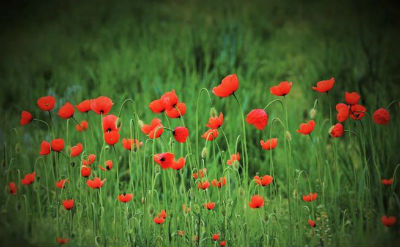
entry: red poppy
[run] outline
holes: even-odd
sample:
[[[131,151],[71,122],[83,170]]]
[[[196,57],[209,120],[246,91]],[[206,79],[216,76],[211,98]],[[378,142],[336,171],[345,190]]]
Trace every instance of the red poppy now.
[[[373,115],[373,119],[375,123],[380,125],[384,125],[388,124],[390,119],[390,115],[389,111],[383,108],[379,108],[379,109],[375,111]]]
[[[344,132],[343,125],[341,123],[337,123],[337,124],[331,127],[329,131],[330,135],[333,137],[338,137],[342,136]]]
[[[303,195],[303,200],[307,202],[308,202],[316,200],[317,197],[317,193],[311,193],[307,195]]]
[[[165,107],[162,100],[160,99],[159,99],[152,101],[149,105],[149,107],[153,113],[157,113],[157,114],[161,113],[165,111]]]
[[[68,102],[66,103],[59,109],[58,114],[61,118],[67,119],[73,117],[74,113],[74,109],[73,105]]]
[[[360,96],[357,92],[353,92],[349,93],[350,92],[345,92],[345,99],[346,103],[350,105],[354,105],[358,104],[359,100],[360,100]]]
[[[192,174],[193,178],[195,179],[204,177],[206,175],[207,169],[205,168],[201,169],[200,168],[197,172]]]
[[[91,106],[91,110],[97,114],[100,114],[107,115],[111,109],[111,108],[113,105],[113,103],[111,99],[105,96],[101,96],[97,98],[90,101]]]
[[[336,109],[338,113],[337,114],[337,118],[338,122],[344,122],[348,117],[350,113],[350,109],[349,106],[343,103],[340,103],[336,105]]]
[[[118,143],[119,139],[120,135],[119,137],[119,132],[116,130],[112,130],[112,131],[104,133],[104,139],[107,144],[113,146],[111,145],[116,145],[114,144]]]
[[[308,223],[313,229],[316,225],[315,222],[316,221],[314,221],[310,219],[309,218]]]
[[[69,183],[69,180],[67,179],[62,179],[56,182],[56,187],[60,189],[63,189],[64,188],[66,183]]]
[[[105,165],[107,170],[111,170],[113,166],[113,161],[111,160],[107,160],[106,162],[105,160]]]
[[[161,210],[160,214],[157,216],[163,218],[165,219],[167,216],[166,212],[163,208],[163,210]]]
[[[126,203],[130,201],[133,197],[133,194],[131,193],[122,193],[124,194],[120,194],[118,197],[118,200],[121,202]]]
[[[321,93],[324,93],[329,91],[330,90],[331,90],[335,83],[335,79],[332,76],[332,78],[328,80],[324,80],[317,82],[316,87],[312,87],[312,89]]]
[[[81,176],[85,177],[89,177],[91,174],[91,168],[87,166],[83,165],[81,169]]]
[[[209,122],[206,125],[206,127],[208,127],[212,129],[217,129],[221,127],[223,123],[223,113],[220,113],[219,118],[218,116],[214,116],[209,118]]]
[[[174,89],[171,91],[167,92],[162,95],[160,99],[162,104],[167,111],[172,109],[176,107],[179,101]]]
[[[61,152],[63,150],[64,146],[64,140],[60,138],[58,139],[53,139],[51,142],[51,147],[52,151]]]
[[[237,162],[240,161],[240,154],[238,153],[234,154],[231,154],[231,158],[228,160],[227,161],[227,165],[231,165],[236,163],[237,160]]]
[[[261,140],[260,143],[262,147],[262,149],[267,150],[275,149],[277,145],[277,138],[272,138],[270,139],[266,140],[268,141]]]
[[[109,132],[115,130],[120,130],[117,127],[117,125],[118,117],[112,114],[110,114],[105,116],[104,116],[102,120],[103,126],[103,131],[105,132]]]
[[[222,241],[218,244],[222,247],[225,246],[226,242],[224,241]]]
[[[88,165],[89,165],[93,164],[96,158],[96,155],[94,154],[90,154],[88,157]]]
[[[207,180],[203,182],[199,182],[198,184],[198,188],[204,190],[205,190],[210,186],[210,182],[209,184],[208,180]]]
[[[74,106],[78,109],[77,110],[83,113],[86,113],[90,111],[91,109],[91,101],[87,99],[88,100],[83,100],[82,102],[77,105]]]
[[[162,167],[162,169],[166,169],[170,168],[174,161],[174,157],[175,157],[173,153],[165,152],[167,153],[162,153],[154,155],[153,157],[154,161]]]
[[[235,92],[238,88],[239,84],[238,78],[237,78],[236,74],[231,74],[222,79],[221,83],[218,86],[214,87],[212,91],[216,96],[221,97],[227,97],[235,93]]]
[[[207,202],[209,203],[204,203],[203,205],[205,209],[211,210],[215,207],[215,203],[213,202]]]
[[[255,182],[261,186],[266,186],[273,182],[273,177],[269,175],[266,175],[261,178],[259,176],[255,176],[254,178]]]
[[[143,142],[139,142],[139,140],[135,139],[129,139],[123,138],[122,140],[122,144],[125,149],[130,150],[131,150],[133,146],[133,150],[137,150],[142,146]]]
[[[361,120],[365,115],[365,113],[367,110],[364,106],[356,104],[357,105],[352,105],[350,109],[350,115],[352,119],[357,120]]]
[[[27,111],[22,111],[21,113],[20,124],[21,126],[29,124],[33,119],[33,115],[29,112]]]
[[[152,220],[157,224],[159,224],[159,225],[164,223],[165,219],[161,217],[156,217]]]
[[[180,158],[176,161],[173,161],[172,166],[171,164],[171,168],[175,170],[179,170],[183,168],[185,165],[185,158],[182,157]]]
[[[63,202],[62,202],[65,209],[67,210],[71,210],[74,206],[74,200],[72,199],[68,200],[63,200]]]
[[[55,104],[55,98],[52,96],[45,96],[43,97],[42,97],[37,100],[37,104],[40,109],[44,111],[49,111],[53,109]]]
[[[88,122],[86,120],[82,120],[84,121],[81,121],[81,123],[76,125],[76,130],[80,132],[88,129]]]
[[[249,202],[249,206],[252,208],[259,208],[263,207],[264,202],[264,198],[258,195],[254,195],[253,197],[252,195],[251,202]]]
[[[307,135],[311,133],[313,130],[315,126],[315,121],[313,120],[311,120],[306,123],[302,123],[297,131],[299,133],[304,134],[302,135]]]
[[[179,118],[185,114],[186,112],[186,104],[181,102],[180,102],[176,104],[176,106],[168,110],[166,110],[166,115],[170,118]]]
[[[42,141],[40,151],[40,153],[38,154],[43,155],[47,155],[49,154],[51,150],[51,146],[49,142],[45,141]]]
[[[221,177],[219,180],[219,181],[215,179],[213,179],[211,185],[212,183],[212,186],[221,188],[222,187],[226,185],[226,179],[225,177]]]
[[[21,178],[21,183],[25,185],[29,185],[33,183],[35,179],[36,173],[37,172],[32,172],[34,173],[29,174],[31,173],[26,174],[24,178],[22,180]]]
[[[68,243],[68,239],[66,238],[62,239],[64,238],[57,238],[57,242],[62,245],[63,244],[67,244]]]
[[[188,138],[189,134],[189,132],[187,128],[185,127],[176,127],[173,131],[173,135],[176,141],[180,143],[185,143],[187,138]]]
[[[262,109],[254,109],[247,115],[246,119],[247,123],[248,123],[256,127],[257,129],[262,130],[264,129],[267,124],[268,120],[268,116],[266,112]]]
[[[91,188],[96,189],[100,189],[103,185],[105,181],[105,179],[101,180],[100,178],[96,177],[92,180],[89,179],[87,182],[87,185]]]
[[[272,86],[270,89],[271,94],[278,96],[283,96],[287,95],[290,91],[292,86],[292,82],[284,81],[282,82],[281,82],[277,85],[276,86]]]
[[[208,129],[202,136],[202,138],[208,141],[211,141],[217,138],[219,134],[217,129]]]
[[[147,135],[150,139],[154,139],[160,137],[163,132],[163,126],[160,119],[156,118],[154,118],[151,123],[151,125],[146,125],[145,123],[141,129],[143,133]]]
[[[17,187],[15,183],[14,182],[10,182],[9,185],[9,192],[14,195],[17,193]]]
[[[71,148],[71,157],[75,157],[81,154],[83,149],[83,147],[81,143],[78,143],[78,144],[72,147]]]
[[[220,235],[218,234],[213,234],[212,236],[212,240],[215,241],[219,240]]]
[[[385,227],[390,227],[396,223],[396,221],[397,221],[395,216],[389,216],[383,215],[381,219],[383,225],[387,226]]]
[[[389,178],[391,179],[382,179],[382,184],[384,185],[389,186],[393,184],[393,178]]]

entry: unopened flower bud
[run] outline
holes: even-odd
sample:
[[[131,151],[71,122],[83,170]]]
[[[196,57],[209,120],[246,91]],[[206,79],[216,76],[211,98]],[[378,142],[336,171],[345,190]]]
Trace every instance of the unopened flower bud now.
[[[144,122],[143,121],[139,119],[138,122],[139,127],[142,128],[144,124]]]
[[[206,158],[207,154],[207,149],[208,148],[204,147],[201,153],[201,156],[203,159]]]
[[[314,119],[317,113],[316,109],[314,108],[312,108],[309,113],[310,118],[313,119]]]
[[[286,140],[290,142],[292,138],[291,135],[291,134],[288,130],[287,132],[286,130],[285,135]]]
[[[210,109],[210,117],[213,118],[218,116],[217,110],[213,107]]]

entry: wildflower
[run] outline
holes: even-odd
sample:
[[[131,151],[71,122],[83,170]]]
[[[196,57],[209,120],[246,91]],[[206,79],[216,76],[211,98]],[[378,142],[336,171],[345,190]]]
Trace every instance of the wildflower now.
[[[117,126],[118,117],[112,114],[111,114],[104,116],[102,120],[103,128],[104,133],[109,132],[116,130],[114,131],[119,131],[119,127],[118,129]]]
[[[185,143],[187,138],[188,138],[189,134],[189,132],[187,128],[185,127],[176,127],[173,131],[173,135],[176,141],[180,143]]]
[[[81,121],[81,123],[76,125],[76,130],[80,132],[88,129],[88,122],[86,120],[82,120],[84,121]]]
[[[374,112],[373,117],[374,122],[379,125],[387,125],[389,123],[390,119],[390,115],[389,111],[383,108],[380,108]]]
[[[276,86],[272,86],[270,89],[271,94],[278,96],[283,96],[287,95],[290,91],[292,86],[292,82],[284,81],[282,82],[281,82],[277,85]]]
[[[336,109],[338,113],[337,114],[337,118],[338,122],[344,122],[348,117],[350,113],[350,109],[349,106],[343,103],[340,103],[336,105]]]
[[[199,182],[198,184],[198,188],[204,190],[205,190],[210,186],[210,182],[209,184],[208,180],[207,180],[203,182]]]
[[[112,131],[104,133],[104,139],[107,144],[112,146],[116,144],[117,143],[118,143],[120,137],[119,133],[120,132],[116,130],[112,130]]]
[[[60,245],[67,244],[68,243],[68,239],[66,238],[58,238],[56,239],[57,241]]]
[[[315,222],[315,221],[310,219],[309,218],[308,223],[313,229],[316,225]]]
[[[64,188],[66,183],[69,183],[69,180],[67,179],[62,179],[56,182],[56,187],[60,189],[63,189]]]
[[[315,121],[313,120],[311,120],[306,123],[302,123],[297,131],[299,133],[304,134],[302,135],[307,135],[311,133],[313,130],[315,126]]]
[[[264,198],[258,195],[254,195],[253,197],[252,195],[251,202],[249,204],[250,207],[253,208],[259,208],[263,207],[264,202]]]
[[[381,219],[383,225],[387,226],[385,227],[390,227],[394,225],[395,224],[397,220],[395,216],[389,216],[383,215]]]
[[[219,240],[220,235],[217,233],[212,235],[212,240],[215,241]]]
[[[182,157],[177,160],[179,161],[173,161],[173,162],[171,166],[171,168],[175,170],[179,170],[183,168],[185,165],[185,158]]]
[[[161,113],[165,111],[165,107],[162,100],[160,99],[159,99],[152,101],[149,105],[149,107],[153,113],[157,113],[157,114]]]
[[[63,200],[62,205],[63,203],[64,208],[67,210],[71,210],[74,206],[74,200],[72,199],[68,200]]]
[[[333,137],[338,137],[342,136],[344,132],[343,127],[344,126],[340,123],[337,123],[337,124],[331,127],[329,131],[329,134]]]
[[[202,138],[208,141],[211,141],[217,138],[219,134],[217,129],[210,129],[206,131],[202,136]]]
[[[345,92],[345,99],[346,103],[350,105],[354,105],[358,104],[359,100],[360,100],[360,96],[357,92],[353,92],[349,93],[350,92]]]
[[[261,178],[259,176],[255,176],[254,178],[255,182],[261,186],[266,186],[273,182],[273,177],[269,175],[266,175]]]
[[[268,150],[275,149],[277,145],[277,138],[271,138],[266,141],[262,140],[260,142],[261,145],[264,150]]]
[[[226,185],[226,179],[225,177],[221,177],[219,180],[219,181],[215,179],[213,179],[211,185],[212,183],[212,186],[220,188]]]
[[[180,102],[176,104],[176,106],[168,110],[166,110],[166,115],[170,118],[179,118],[185,114],[186,112],[186,104],[181,102]]]
[[[21,126],[29,124],[33,119],[33,115],[29,112],[27,111],[22,111],[21,113],[20,124]]]
[[[240,161],[240,154],[238,153],[234,154],[232,154],[230,159],[228,160],[227,161],[227,165],[231,165],[236,163],[236,162]]]
[[[221,83],[218,86],[214,87],[212,91],[216,96],[221,97],[227,97],[235,93],[235,92],[238,88],[239,84],[238,78],[237,78],[236,74],[231,74],[222,79]]]
[[[316,200],[317,197],[317,193],[311,193],[307,195],[303,195],[303,200],[307,202],[308,202]]]
[[[84,164],[81,168],[81,176],[84,177],[89,177],[91,174],[91,168],[85,165]]]
[[[45,96],[43,97],[42,97],[37,100],[37,104],[40,109],[44,111],[49,111],[53,109],[55,104],[55,98],[52,96]]]
[[[73,105],[68,102],[65,104],[59,109],[58,114],[61,118],[67,119],[73,117],[74,113],[74,109]]]
[[[122,144],[125,149],[130,151],[132,148],[132,146],[135,151],[137,150],[142,146],[143,142],[139,142],[139,140],[135,139],[129,139],[123,138],[122,140]]]
[[[38,154],[45,156],[43,155],[47,155],[49,154],[51,150],[51,146],[49,142],[45,141],[44,140],[41,144],[40,153]]]
[[[219,118],[218,116],[214,116],[210,117],[208,123],[207,122],[206,127],[209,127],[211,129],[217,129],[221,127],[223,123],[223,113],[220,113]]]
[[[361,120],[365,115],[365,113],[367,110],[364,106],[356,104],[357,105],[352,105],[350,109],[350,117],[355,120]]]
[[[204,203],[203,205],[205,209],[211,210],[215,207],[215,203],[213,202],[207,202],[209,203]]]
[[[389,186],[393,184],[393,178],[389,178],[391,179],[382,179],[382,181],[381,181],[383,185]]]
[[[26,174],[24,178],[22,180],[21,178],[21,183],[25,185],[29,185],[33,183],[35,179],[36,173],[37,172],[32,172],[34,173],[29,174],[31,173]]]
[[[91,106],[91,110],[97,114],[107,115],[111,109],[111,108],[113,105],[113,103],[111,99],[105,96],[101,96],[97,98],[90,101]]]
[[[154,139],[160,137],[163,132],[163,125],[161,124],[161,120],[157,118],[154,118],[151,123],[151,125],[148,125],[144,124],[141,129],[143,133],[147,135],[150,139]]]
[[[105,181],[105,179],[103,180],[99,179],[101,178],[96,177],[92,180],[88,180],[87,183],[87,185],[91,188],[96,189],[100,189],[103,185]]]
[[[83,113],[86,113],[90,111],[91,109],[91,101],[87,99],[85,100],[84,100],[80,103],[77,105],[74,106],[78,109],[77,110]]]
[[[163,168],[161,169],[166,169],[170,168],[174,161],[174,157],[175,157],[173,153],[170,153],[169,152],[165,153],[157,154],[153,156],[153,160]]]
[[[51,149],[52,151],[61,152],[63,150],[64,146],[64,140],[60,138],[58,139],[53,139],[51,142]]]
[[[263,130],[267,124],[268,118],[268,116],[266,112],[262,109],[254,109],[247,115],[246,119],[247,123],[248,123],[254,126],[258,129],[261,130]]]
[[[79,155],[79,153],[80,155],[83,149],[83,147],[81,143],[78,143],[78,144],[72,147],[71,148],[71,157],[75,157]]]
[[[312,87],[312,89],[318,92],[322,93],[329,92],[327,91],[331,90],[335,83],[335,79],[332,77],[331,79],[327,80],[323,80],[316,83],[316,87]]]
[[[121,202],[126,203],[130,201],[133,197],[133,194],[131,193],[122,193],[124,194],[120,194],[118,197],[118,200]]]
[[[9,192],[14,195],[17,193],[17,187],[15,183],[14,182],[10,182],[9,185]]]
[[[179,101],[178,97],[175,92],[175,90],[173,90],[168,92],[167,92],[162,95],[160,99],[162,103],[162,104],[167,111],[172,109],[176,107]]]

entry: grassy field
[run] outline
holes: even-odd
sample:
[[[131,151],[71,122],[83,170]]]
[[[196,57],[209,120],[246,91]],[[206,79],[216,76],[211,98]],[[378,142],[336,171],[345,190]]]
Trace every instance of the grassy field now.
[[[219,246],[223,240],[226,246],[303,246],[400,245],[400,223],[387,227],[380,222],[383,215],[400,217],[399,176],[400,119],[399,28],[398,5],[387,1],[234,1],[122,1],[117,4],[105,1],[16,1],[1,9],[0,54],[0,102],[1,106],[0,139],[1,144],[0,244],[7,245],[55,246],[58,238],[67,238],[70,246]],[[92,99],[105,95],[114,101],[110,113],[119,116],[119,142],[111,147],[103,139],[102,116],[93,112],[81,113],[75,109],[74,117],[67,120],[57,116],[58,109],[67,102],[76,105],[86,99]],[[360,120],[347,119],[344,123],[344,135],[338,138],[329,136],[330,127],[337,123],[335,104],[345,102],[345,91],[360,93],[360,103],[367,108],[366,116]],[[172,119],[163,114],[155,114],[148,107],[149,103],[173,89],[188,109],[182,118]],[[211,92],[229,74],[237,74],[240,86],[234,95],[221,99]],[[163,170],[153,159],[154,154],[173,152],[176,158],[186,157],[185,167],[178,171],[171,169]],[[208,141],[202,138],[212,110],[225,115],[216,140]],[[246,122],[246,115],[253,109],[267,107],[268,125],[261,131]],[[149,124],[153,118],[160,118],[165,128],[160,138],[150,139],[141,130],[141,122]],[[63,137],[66,145],[61,153],[53,152],[46,156],[39,155],[41,142]],[[56,104],[50,115],[37,107],[37,99],[47,95],[55,96]],[[290,92],[286,97],[271,95],[270,88],[282,81],[294,82]],[[378,125],[373,121],[372,114],[381,106],[389,111],[392,117],[387,125]],[[319,93],[311,89],[318,82],[332,77],[337,81],[329,93]],[[170,130],[178,126],[188,127],[190,135],[185,143],[176,142]],[[89,179],[81,176],[82,163],[91,153],[96,155]],[[205,190],[198,189],[198,183],[226,177],[226,185],[220,188],[212,186]],[[128,151],[122,145],[122,138],[135,138],[144,143],[139,149]],[[309,136],[297,132],[299,125],[312,119],[316,122],[315,128]],[[35,120],[24,127],[19,124],[22,109],[31,112]],[[260,141],[278,137],[277,148],[267,151],[261,148]],[[87,180],[95,177],[106,179],[101,190],[87,187]],[[274,181],[264,188],[252,179],[256,176],[272,175]],[[261,195],[265,201],[261,208],[253,209],[248,205],[254,195]],[[84,151],[77,157],[70,157],[70,148],[80,142]],[[29,185],[20,184],[25,175],[36,171],[35,181]],[[86,131],[78,132],[74,125],[86,119],[90,125]],[[122,193],[134,193],[131,201],[123,203],[116,198]],[[167,213],[164,223],[157,225],[154,221],[162,209]],[[234,153],[240,153],[240,161],[232,165],[226,163]],[[310,202],[303,201],[303,196],[316,191],[317,199]],[[62,201],[74,198],[74,208],[65,210]],[[195,179],[192,174],[203,168],[207,169],[205,177]],[[70,180],[63,189],[58,189],[55,184],[61,179]],[[108,171],[101,170],[107,160],[113,160],[113,168]],[[10,193],[9,182],[16,182],[16,195]],[[393,185],[386,186],[380,181],[394,177]],[[204,209],[203,203],[215,202],[213,210]],[[217,241],[212,240],[212,234],[220,234]],[[315,220],[315,228],[309,225],[308,220]]]

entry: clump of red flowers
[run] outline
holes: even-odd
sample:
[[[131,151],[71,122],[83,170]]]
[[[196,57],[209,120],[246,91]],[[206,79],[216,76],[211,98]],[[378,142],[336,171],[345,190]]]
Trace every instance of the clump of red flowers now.
[[[317,193],[311,193],[307,195],[303,195],[303,200],[307,202],[308,202],[316,200],[317,197]]]
[[[255,176],[254,179],[254,180],[258,185],[262,186],[266,186],[272,183],[273,179],[273,177],[269,175],[266,175],[261,178],[259,176]]]
[[[35,179],[36,173],[37,172],[32,172],[34,173],[30,173],[26,174],[24,178],[22,180],[21,178],[21,183],[24,185],[29,185],[33,183]]]
[[[255,196],[252,196],[250,203],[249,201],[249,206],[252,208],[259,208],[263,207],[264,203],[264,198],[258,195],[253,195]]]

